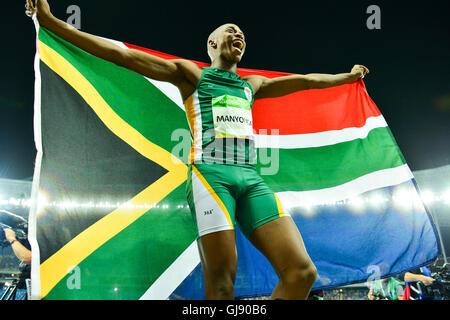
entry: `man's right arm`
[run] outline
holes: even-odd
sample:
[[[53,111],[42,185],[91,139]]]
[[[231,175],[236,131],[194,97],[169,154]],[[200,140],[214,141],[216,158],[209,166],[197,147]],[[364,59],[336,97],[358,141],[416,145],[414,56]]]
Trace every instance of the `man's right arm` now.
[[[47,0],[37,0],[36,7],[38,20],[41,25],[63,39],[71,43],[77,47],[93,55],[156,80],[169,82],[182,87],[184,82],[192,80],[192,77],[186,75],[186,62],[182,62],[178,60],[167,60],[136,50],[122,48],[109,41],[79,30],[53,16],[50,10]],[[195,87],[196,83],[191,84]],[[26,0],[30,3],[31,0]]]
[[[8,240],[12,248],[14,253],[18,259],[22,262],[26,264],[31,264],[31,251],[29,250],[16,239],[16,237],[15,233],[12,229],[6,228],[4,229],[3,229],[5,234],[6,240]]]
[[[429,285],[433,283],[435,280],[434,278],[428,277],[422,274],[415,274],[410,272],[406,272],[404,276],[404,281],[407,282],[416,282],[420,281],[424,283],[425,285]]]

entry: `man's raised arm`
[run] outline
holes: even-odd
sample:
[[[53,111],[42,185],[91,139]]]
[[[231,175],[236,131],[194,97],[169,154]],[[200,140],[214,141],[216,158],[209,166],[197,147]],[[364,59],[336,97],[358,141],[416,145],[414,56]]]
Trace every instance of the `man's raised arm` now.
[[[293,93],[298,91],[312,89],[323,89],[341,85],[353,82],[364,76],[364,75],[370,71],[364,66],[360,65],[355,65],[349,73],[331,74],[317,74],[295,75],[284,76],[271,79],[260,76],[249,76],[245,78],[252,86],[255,92],[255,99],[271,98],[278,97]]]
[[[157,80],[170,82],[178,86],[187,79],[185,69],[186,62],[178,60],[167,60],[136,50],[122,48],[109,41],[93,35],[80,31],[68,24],[58,19],[52,15],[47,0],[36,0],[35,6],[32,0],[27,0],[28,4],[27,13],[30,14],[37,12],[37,19],[41,25],[63,39],[71,43],[77,47],[93,55],[151,78]]]

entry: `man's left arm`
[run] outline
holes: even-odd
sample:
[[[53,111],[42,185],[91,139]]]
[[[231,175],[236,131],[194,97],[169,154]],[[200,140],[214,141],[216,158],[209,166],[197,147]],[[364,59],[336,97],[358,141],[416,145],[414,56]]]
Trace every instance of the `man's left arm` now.
[[[255,99],[272,98],[279,97],[299,91],[311,89],[321,89],[333,87],[354,82],[362,77],[370,71],[365,66],[359,65],[355,65],[349,73],[331,74],[317,74],[295,75],[284,76],[270,79],[262,76],[249,76],[245,78],[253,87],[255,94]]]

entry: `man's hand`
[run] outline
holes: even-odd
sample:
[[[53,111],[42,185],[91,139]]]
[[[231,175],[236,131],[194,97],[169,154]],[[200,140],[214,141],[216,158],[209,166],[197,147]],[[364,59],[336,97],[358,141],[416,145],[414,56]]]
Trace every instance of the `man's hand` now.
[[[25,13],[28,17],[32,17],[35,12],[35,10],[33,2],[30,0],[26,0],[25,7]]]
[[[420,280],[424,285],[428,286],[432,284],[435,280],[436,279],[423,275]]]
[[[14,231],[12,229],[6,228],[2,230],[4,230],[6,241],[7,239],[10,243],[15,240],[16,240],[16,236]]]
[[[37,11],[34,3],[33,0],[26,0],[25,9],[26,9],[25,12],[27,16],[32,17],[36,11]],[[34,0],[37,1],[39,0]]]
[[[40,23],[42,24],[42,22],[47,20],[52,17],[49,4],[48,4],[47,0],[26,0],[26,6],[25,4],[26,11],[27,12],[25,12],[27,16],[32,17],[34,13],[37,13],[37,17]]]
[[[360,78],[364,77],[368,72],[369,74],[369,69],[366,67],[362,65],[354,65],[354,66],[351,71],[351,73],[356,75]]]

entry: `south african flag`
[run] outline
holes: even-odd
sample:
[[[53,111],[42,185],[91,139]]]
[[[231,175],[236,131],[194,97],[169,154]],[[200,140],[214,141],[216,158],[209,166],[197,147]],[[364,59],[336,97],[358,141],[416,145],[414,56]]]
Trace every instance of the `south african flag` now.
[[[34,299],[204,299],[202,277],[193,224],[185,197],[188,151],[182,148],[183,132],[188,132],[185,110],[177,89],[171,84],[152,80],[86,53],[38,25],[35,100],[35,140],[38,151],[33,186],[33,206],[30,213],[30,240],[33,252],[32,291]],[[328,89],[303,91],[280,98],[258,100],[252,110],[259,158],[258,170],[277,195],[300,229],[310,256],[318,268],[319,277],[314,288],[327,288],[363,281],[372,276],[383,277],[427,264],[439,255],[436,229],[418,195],[413,176],[395,141],[383,116],[368,95],[365,84],[361,81]],[[237,231],[238,271],[235,290],[237,297],[269,294],[277,282],[277,276],[265,258]],[[268,77],[282,76],[286,73],[238,68],[238,75],[259,74]],[[168,60],[173,56],[113,40],[118,46],[143,51]],[[207,64],[195,62],[202,68]]]

